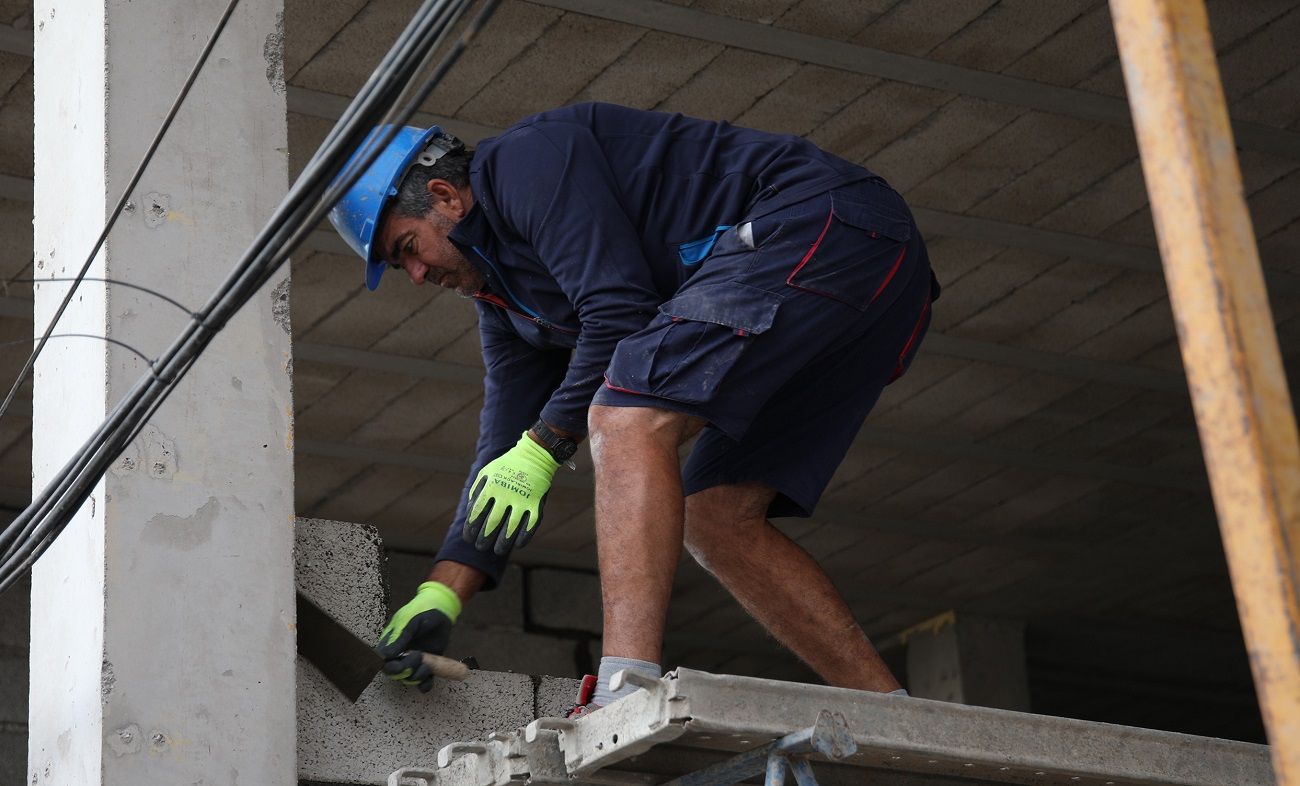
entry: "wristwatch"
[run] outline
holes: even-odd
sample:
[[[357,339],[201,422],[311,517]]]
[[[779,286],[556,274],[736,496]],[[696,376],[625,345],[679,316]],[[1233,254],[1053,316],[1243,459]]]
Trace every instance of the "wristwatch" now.
[[[564,464],[573,467],[571,459],[577,449],[577,443],[573,440],[555,433],[543,420],[539,419],[530,429],[531,433],[536,437],[541,444],[559,464]]]

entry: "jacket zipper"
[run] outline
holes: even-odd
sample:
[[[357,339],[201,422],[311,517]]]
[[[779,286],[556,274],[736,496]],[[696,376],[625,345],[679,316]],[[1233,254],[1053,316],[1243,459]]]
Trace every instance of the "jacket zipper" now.
[[[493,295],[484,295],[476,293],[472,296],[476,299],[483,300],[520,316],[543,328],[571,335],[578,335],[580,331],[559,326],[549,321],[522,305],[509,289],[500,273],[493,262],[476,246],[472,246],[472,250],[487,264],[500,282],[505,294],[514,302],[514,307],[502,297]]]

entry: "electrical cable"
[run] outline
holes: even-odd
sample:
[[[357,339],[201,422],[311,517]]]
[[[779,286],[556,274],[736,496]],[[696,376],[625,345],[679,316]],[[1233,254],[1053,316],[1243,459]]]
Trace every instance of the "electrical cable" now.
[[[274,214],[221,287],[162,356],[117,405],[97,431],[23,513],[0,534],[0,546],[5,548],[0,569],[0,592],[12,585],[54,540],[116,457],[130,444],[217,333],[243,304],[272,276],[293,249],[388,144],[400,124],[404,124],[432,92],[497,7],[499,0],[488,0],[452,48],[401,109],[394,106],[409,90],[415,76],[427,67],[434,52],[471,0],[427,0],[337,123]],[[392,126],[345,173],[339,173],[380,112]]]
[[[18,278],[8,279],[5,283],[12,283],[83,282],[97,282],[132,289],[143,292],[159,299],[177,308],[189,316],[193,316],[193,310],[167,295],[157,290],[141,285],[121,280],[98,277],[83,276],[78,278],[70,277],[60,277],[35,279],[27,278]]]
[[[68,306],[78,286],[85,276],[102,247],[174,119],[231,17],[240,0],[230,0],[227,6],[190,71],[180,91],[177,95],[120,197],[76,277],[24,365],[0,407],[0,420],[4,416],[25,379],[30,372]]]

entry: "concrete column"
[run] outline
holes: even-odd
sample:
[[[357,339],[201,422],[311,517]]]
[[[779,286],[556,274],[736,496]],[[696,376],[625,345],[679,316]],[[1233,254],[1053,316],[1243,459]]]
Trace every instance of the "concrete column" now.
[[[908,690],[912,696],[966,704],[1021,711],[1030,711],[1024,644],[1024,626],[1022,622],[953,614],[949,613],[909,631],[906,637]]]
[[[252,301],[217,339],[33,571],[27,784],[291,784],[295,778],[292,432],[286,272]],[[224,0],[35,0],[35,277],[74,275],[226,4]],[[277,0],[241,4],[90,275],[153,287],[193,309],[201,306],[286,191],[286,127],[282,56],[282,4]],[[148,366],[131,352],[91,338],[54,339],[35,368],[33,486],[41,489]],[[109,336],[156,358],[189,317],[143,292],[94,282],[83,284],[56,332]],[[43,331],[67,285],[44,281],[35,288],[35,331]]]

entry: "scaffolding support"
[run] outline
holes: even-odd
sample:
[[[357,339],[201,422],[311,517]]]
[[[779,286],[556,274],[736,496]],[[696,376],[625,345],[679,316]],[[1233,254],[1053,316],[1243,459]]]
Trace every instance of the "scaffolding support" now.
[[[1300,540],[1300,443],[1249,214],[1203,2],[1190,0],[1111,0],[1112,15],[1181,349],[1239,611],[1279,785],[1300,785],[1300,598],[1297,594]]]

